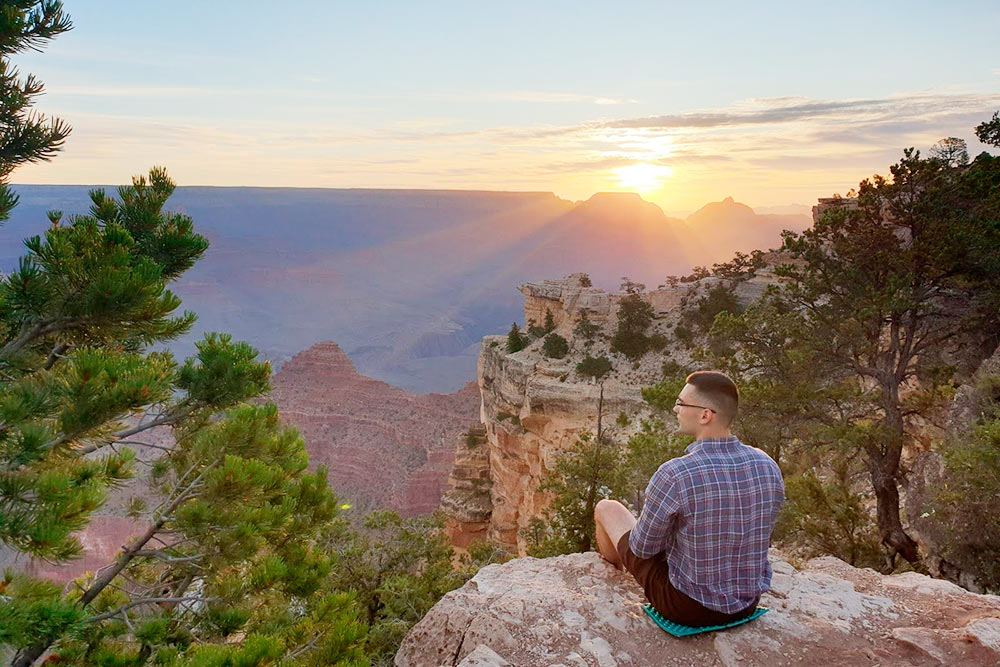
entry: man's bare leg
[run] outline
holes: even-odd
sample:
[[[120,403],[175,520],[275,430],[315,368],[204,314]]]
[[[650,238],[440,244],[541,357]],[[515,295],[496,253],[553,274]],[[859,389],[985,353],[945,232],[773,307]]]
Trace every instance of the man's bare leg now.
[[[604,499],[598,502],[594,513],[598,551],[603,558],[611,563],[617,568],[621,569],[622,565],[617,552],[617,545],[623,535],[635,525],[636,519],[626,507],[617,501]]]

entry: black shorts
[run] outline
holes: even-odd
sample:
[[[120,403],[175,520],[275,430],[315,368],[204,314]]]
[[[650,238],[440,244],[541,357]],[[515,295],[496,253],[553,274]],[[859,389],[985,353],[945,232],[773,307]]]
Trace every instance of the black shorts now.
[[[700,603],[675,588],[670,582],[667,562],[663,551],[650,558],[640,558],[633,553],[629,546],[630,530],[622,536],[617,545],[617,551],[621,562],[627,571],[631,573],[643,589],[647,598],[654,608],[665,618],[674,622],[693,627],[724,625],[749,616],[757,608],[757,600],[742,611],[730,614],[708,609]]]

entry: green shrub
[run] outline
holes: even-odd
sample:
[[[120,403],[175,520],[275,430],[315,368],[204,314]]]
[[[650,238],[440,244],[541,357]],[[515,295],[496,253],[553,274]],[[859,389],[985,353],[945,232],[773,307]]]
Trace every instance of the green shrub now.
[[[583,376],[593,377],[596,381],[608,373],[613,367],[610,361],[605,355],[597,358],[587,355],[584,360],[577,364],[576,369],[577,373]]]
[[[580,319],[577,323],[574,329],[574,335],[583,339],[585,347],[589,348],[593,342],[600,327],[589,320],[589,311],[586,309],[582,309]]]
[[[502,422],[508,420],[512,423],[516,425],[520,425],[520,421],[518,416],[511,413],[504,411],[498,413],[496,418],[498,422]]]
[[[931,510],[926,518],[935,534],[940,536],[942,556],[959,570],[971,573],[987,590],[1000,591],[1000,411],[994,411],[991,417],[981,421],[966,436],[949,441],[942,449],[944,461],[944,476],[935,492]]]
[[[719,283],[709,289],[707,293],[696,301],[694,308],[685,312],[683,316],[685,320],[689,322],[703,333],[710,330],[717,315],[723,312],[727,312],[733,315],[738,315],[743,313],[745,309],[740,303],[734,291],[724,283]]]
[[[545,338],[543,342],[543,352],[546,357],[557,359],[561,359],[565,357],[568,352],[569,348],[567,340],[558,334],[550,333]]]
[[[809,557],[825,555],[833,555],[856,567],[881,568],[884,564],[878,532],[861,494],[851,491],[851,477],[846,464],[840,464],[829,479],[823,480],[810,470],[801,475],[792,475],[785,479],[786,499],[774,531],[774,542],[794,547]]]
[[[534,320],[529,320],[528,333],[534,338],[541,338],[552,332],[556,327],[551,310],[546,309],[546,315],[542,326],[538,326]]]
[[[663,378],[673,380],[687,375],[687,370],[673,359],[668,359],[663,362],[661,368]]]
[[[675,329],[674,334],[677,340],[687,347],[690,347],[693,343],[694,336],[692,331],[685,326],[679,324]]]
[[[632,361],[638,358],[650,350],[649,339],[646,332],[652,322],[654,313],[652,305],[643,300],[638,292],[632,291],[619,302],[618,319],[618,326],[611,342],[611,349],[624,355]]]

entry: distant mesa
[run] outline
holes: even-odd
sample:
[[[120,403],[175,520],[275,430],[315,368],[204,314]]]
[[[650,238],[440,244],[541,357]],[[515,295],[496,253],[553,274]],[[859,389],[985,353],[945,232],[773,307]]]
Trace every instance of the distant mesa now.
[[[360,511],[377,508],[393,509],[406,516],[429,514],[438,506],[454,459],[455,443],[470,427],[478,422],[480,397],[478,389],[472,381],[456,393],[414,395],[383,382],[358,374],[353,363],[336,343],[323,341],[296,355],[274,376],[272,396],[283,418],[298,429],[304,436],[312,465],[326,465],[331,487]]]

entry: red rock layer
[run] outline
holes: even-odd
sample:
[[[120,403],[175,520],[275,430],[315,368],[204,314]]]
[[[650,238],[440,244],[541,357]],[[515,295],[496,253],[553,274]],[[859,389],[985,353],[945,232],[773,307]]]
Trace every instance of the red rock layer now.
[[[331,484],[341,498],[362,508],[389,508],[408,516],[432,513],[437,508],[454,460],[454,443],[459,434],[479,421],[480,393],[474,382],[453,394],[413,395],[385,383],[358,374],[352,362],[335,342],[318,343],[293,357],[273,379],[272,397],[284,419],[299,429],[306,440],[312,464],[327,466]]]

